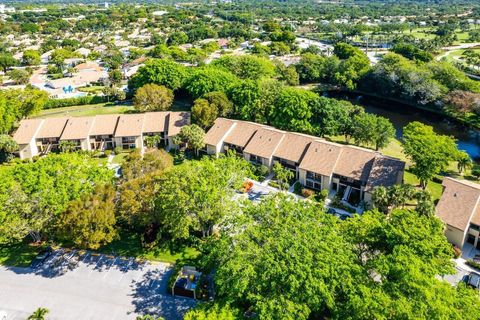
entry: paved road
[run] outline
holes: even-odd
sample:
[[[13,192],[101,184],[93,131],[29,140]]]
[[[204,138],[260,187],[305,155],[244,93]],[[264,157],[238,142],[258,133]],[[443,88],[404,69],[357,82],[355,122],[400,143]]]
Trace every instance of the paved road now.
[[[65,264],[59,266],[55,261],[55,257],[50,258],[39,270],[33,270],[29,268],[16,268],[0,267],[0,310],[6,311],[8,315],[8,320],[19,319],[25,320],[37,307],[45,307],[50,310],[49,319],[59,319],[63,320],[76,319],[97,319],[106,320],[135,319],[136,315],[149,314],[161,315],[167,319],[181,319],[185,311],[194,306],[195,300],[171,296],[166,294],[167,281],[171,271],[168,265],[162,264],[138,263],[131,259],[109,258],[105,256],[93,256],[89,254],[78,257],[78,264],[70,269]]]

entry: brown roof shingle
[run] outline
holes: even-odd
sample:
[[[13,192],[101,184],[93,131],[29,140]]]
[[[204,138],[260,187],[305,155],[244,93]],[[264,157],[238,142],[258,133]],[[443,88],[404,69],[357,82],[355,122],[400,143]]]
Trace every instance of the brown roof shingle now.
[[[183,126],[191,124],[190,123],[190,113],[188,112],[170,112],[168,122],[168,135],[171,136],[177,135],[180,131]]]
[[[67,122],[69,118],[49,118],[45,119],[40,129],[37,134],[36,138],[38,139],[47,138],[60,138]]]
[[[145,113],[145,117],[143,127],[143,132],[146,133],[157,133],[164,132],[167,127],[167,123],[169,112],[147,112],[149,113]]]
[[[342,151],[342,146],[340,145],[325,141],[313,141],[308,148],[298,168],[320,174],[325,176],[329,176],[332,174],[335,167]]]
[[[122,114],[119,118],[116,131],[115,133],[115,137],[122,137],[141,136],[143,127],[144,119],[144,114]]]
[[[87,139],[89,136],[90,130],[93,124],[95,117],[71,117],[68,121],[62,134],[60,140],[66,140]]]
[[[248,143],[244,150],[244,152],[265,158],[270,159],[274,153],[283,139],[284,135],[284,132],[272,129],[266,128],[259,128]]]
[[[361,181],[366,183],[373,165],[374,160],[378,153],[358,147],[350,146],[343,146],[342,151],[339,158],[336,167],[335,165],[334,173],[345,177]]]
[[[25,119],[27,120],[22,120],[19,127],[13,136],[13,138],[19,145],[24,144],[28,144],[32,140],[42,124],[43,119]]]
[[[436,207],[436,213],[444,223],[463,231],[469,226],[469,222],[471,219],[477,221],[479,209],[480,193],[480,185],[465,181],[461,181],[448,177],[443,180],[444,191]],[[471,218],[475,215],[475,219]]]
[[[258,124],[242,121],[238,121],[236,125],[233,129],[227,136],[224,141],[224,142],[238,146],[244,148],[253,136],[258,129],[263,126]]]
[[[211,145],[215,146],[218,145],[235,123],[234,121],[228,119],[222,118],[217,118],[212,126],[205,135],[205,142],[207,145]]]
[[[278,147],[273,156],[294,162],[299,163],[306,151],[308,146],[315,138],[306,135],[286,132],[284,138]]]
[[[384,156],[378,155],[375,159],[371,170],[368,179],[366,190],[369,191],[378,186],[383,186],[388,187],[396,184],[399,178],[399,174],[404,172],[405,166],[405,162],[397,159]]]
[[[90,136],[101,135],[113,135],[115,132],[119,116],[120,115],[96,115],[95,118],[93,125],[90,132]]]

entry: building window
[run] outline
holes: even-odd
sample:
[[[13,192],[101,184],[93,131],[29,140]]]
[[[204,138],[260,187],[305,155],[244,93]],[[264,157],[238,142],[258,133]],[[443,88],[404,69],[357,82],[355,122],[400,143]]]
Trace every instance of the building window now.
[[[313,172],[307,171],[307,173],[306,178],[312,180],[316,181],[321,182],[321,175]]]

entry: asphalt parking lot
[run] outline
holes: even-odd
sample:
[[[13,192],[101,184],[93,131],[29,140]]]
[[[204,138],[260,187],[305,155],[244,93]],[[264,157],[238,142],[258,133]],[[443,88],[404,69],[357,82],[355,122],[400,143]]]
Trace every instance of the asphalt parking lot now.
[[[164,317],[166,319],[181,319],[186,310],[195,306],[195,300],[186,298],[176,297],[166,294],[168,278],[173,271],[168,264],[143,262],[132,259],[74,251],[68,252],[60,250],[55,252],[36,269],[9,267],[0,267],[0,311],[6,311],[8,320],[25,320],[37,307],[44,307],[50,310],[48,319],[59,319],[63,320],[74,319],[135,319],[137,315],[150,314]]]

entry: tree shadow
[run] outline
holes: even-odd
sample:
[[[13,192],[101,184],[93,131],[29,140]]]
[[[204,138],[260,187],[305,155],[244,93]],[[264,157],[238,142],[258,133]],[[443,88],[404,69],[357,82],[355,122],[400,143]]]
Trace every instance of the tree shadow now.
[[[169,278],[174,275],[174,270],[170,268],[165,270],[157,269],[150,270],[144,274],[143,278],[131,285],[133,290],[132,297],[133,299],[134,311],[139,314],[146,314],[164,317],[166,320],[175,319],[182,319],[185,312],[194,307],[198,303],[193,299],[175,296],[168,294]]]

